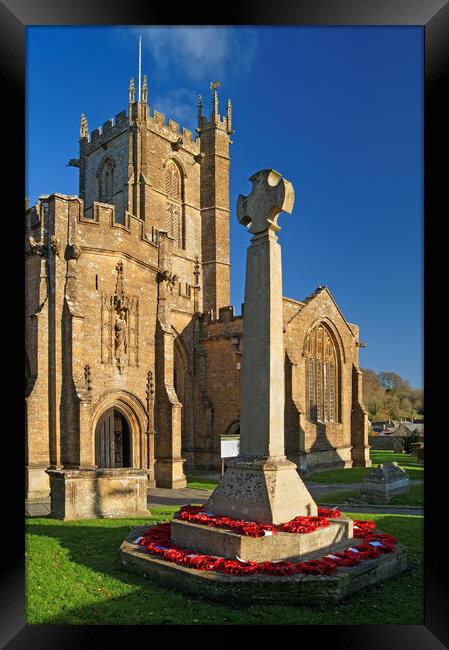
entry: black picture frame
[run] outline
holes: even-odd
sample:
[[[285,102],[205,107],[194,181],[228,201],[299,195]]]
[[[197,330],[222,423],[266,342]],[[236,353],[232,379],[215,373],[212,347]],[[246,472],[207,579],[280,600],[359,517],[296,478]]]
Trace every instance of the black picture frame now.
[[[447,575],[445,543],[446,518],[445,487],[439,479],[445,477],[444,452],[447,433],[439,414],[444,412],[444,381],[436,381],[443,349],[445,291],[443,265],[446,255],[446,241],[440,230],[447,215],[447,171],[448,113],[445,98],[449,53],[449,2],[445,0],[288,0],[277,2],[244,0],[233,4],[215,3],[215,14],[198,3],[174,9],[162,3],[141,3],[135,0],[78,0],[77,4],[64,0],[0,0],[0,65],[2,69],[2,97],[3,191],[3,223],[2,270],[4,303],[2,361],[4,412],[12,416],[8,425],[3,421],[3,470],[12,469],[8,482],[3,474],[4,539],[7,551],[2,557],[1,612],[0,643],[9,649],[103,647],[112,642],[116,645],[173,643],[190,636],[194,643],[217,643],[217,633],[206,625],[164,628],[129,626],[58,626],[25,624],[24,524],[23,519],[24,490],[22,469],[24,457],[22,367],[17,351],[23,343],[23,258],[24,144],[25,27],[32,25],[128,25],[173,24],[173,14],[180,25],[222,24],[233,25],[420,25],[424,27],[425,87],[424,162],[425,210],[425,372],[427,445],[425,499],[425,625],[304,626],[292,633],[302,647],[324,641],[350,649],[396,650],[400,648],[427,650],[449,647],[447,619]],[[219,640],[235,645],[242,636],[230,627],[220,627]],[[261,639],[267,628],[250,628],[250,635]]]

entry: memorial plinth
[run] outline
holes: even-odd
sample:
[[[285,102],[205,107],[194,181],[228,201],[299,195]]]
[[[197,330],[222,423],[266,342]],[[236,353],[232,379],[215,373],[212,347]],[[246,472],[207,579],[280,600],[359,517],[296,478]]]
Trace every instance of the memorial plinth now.
[[[273,561],[302,561],[318,557],[332,551],[342,550],[350,546],[353,542],[353,523],[351,519],[343,517],[329,520],[330,525],[308,533],[300,534],[296,533],[278,532],[274,535],[255,538],[237,533],[230,530],[208,527],[184,521],[173,519],[171,529],[171,543],[198,553],[212,554],[231,559],[238,557],[245,562],[252,561],[256,562]]]

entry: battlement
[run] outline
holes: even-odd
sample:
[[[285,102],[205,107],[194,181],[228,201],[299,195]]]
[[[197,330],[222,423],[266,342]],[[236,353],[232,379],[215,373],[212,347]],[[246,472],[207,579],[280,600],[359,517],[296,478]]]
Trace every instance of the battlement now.
[[[221,307],[217,310],[211,309],[207,311],[202,314],[202,320],[203,324],[228,323],[237,319],[241,319],[243,315],[234,315],[234,306],[230,304],[229,306]]]
[[[120,111],[115,117],[110,119],[103,123],[102,127],[99,127],[93,130],[90,134],[88,133],[84,136],[87,141],[86,146],[86,153],[89,153],[114,137],[124,132],[129,127],[129,122],[126,111]]]
[[[191,151],[197,155],[200,151],[200,140],[198,137],[194,138],[192,131],[180,126],[177,122],[170,118],[166,119],[165,115],[154,109],[152,116],[151,113],[147,121],[149,128],[166,138],[170,140],[172,135],[176,138],[172,142],[172,146],[179,148],[183,147]]]
[[[55,193],[51,195],[40,196],[37,204],[25,210],[25,233],[28,235],[36,230],[48,228],[47,215],[52,214],[52,222],[58,230],[58,221],[65,232],[67,228],[67,210],[71,218],[84,227],[90,232],[92,228],[99,229],[100,239],[108,236],[108,231],[112,234],[115,243],[117,239],[117,231],[128,233],[131,240],[143,242],[152,248],[157,249],[157,231],[153,228],[149,234],[145,230],[145,222],[126,211],[121,219],[117,219],[115,205],[98,202],[94,202],[91,208],[85,210],[83,201],[79,196]],[[84,238],[84,229],[76,229],[77,237]],[[123,235],[119,234],[119,238],[123,239]]]

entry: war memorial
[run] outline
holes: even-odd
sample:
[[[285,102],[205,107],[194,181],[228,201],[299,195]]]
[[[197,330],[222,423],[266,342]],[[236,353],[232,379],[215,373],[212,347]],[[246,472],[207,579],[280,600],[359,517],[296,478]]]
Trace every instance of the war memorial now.
[[[390,535],[384,534],[368,522],[354,521],[337,511],[326,511],[317,507],[292,462],[286,459],[284,451],[284,394],[281,249],[277,239],[279,213],[293,213],[294,189],[276,170],[260,170],[251,177],[252,191],[248,196],[239,196],[237,210],[238,220],[253,236],[247,253],[244,326],[245,346],[241,391],[241,443],[239,456],[231,461],[223,478],[204,506],[182,507],[171,522],[133,529],[121,546],[121,561],[127,569],[188,592],[219,600],[232,599],[236,602],[274,602],[319,604],[337,601],[350,593],[386,579],[404,569],[407,564],[406,548]]]

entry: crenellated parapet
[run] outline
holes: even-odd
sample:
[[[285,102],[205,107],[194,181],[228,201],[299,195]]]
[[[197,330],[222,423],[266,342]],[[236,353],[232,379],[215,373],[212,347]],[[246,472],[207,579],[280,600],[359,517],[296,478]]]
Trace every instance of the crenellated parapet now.
[[[118,220],[115,205],[96,202],[86,212],[83,200],[76,196],[56,194],[41,196],[37,204],[27,209],[25,215],[25,249],[26,255],[38,256],[44,260],[59,258],[59,263],[64,264],[68,259],[77,258],[86,253],[93,256],[99,255],[118,256],[131,260],[152,273],[156,283],[164,272],[159,263],[159,250],[161,243],[160,231],[152,226],[148,232],[144,221],[127,212]],[[193,279],[194,273],[184,271],[179,275],[173,275],[169,288],[174,307],[178,311],[191,314],[195,313],[195,303],[198,286],[188,279]],[[196,261],[191,261],[192,269]]]
[[[211,310],[203,313],[200,318],[201,328],[201,342],[216,340],[230,340],[236,348],[237,353],[240,351],[240,344],[243,334],[243,315],[234,315],[234,307],[231,305],[224,307],[218,309],[218,314]]]
[[[152,131],[170,142],[173,150],[183,149],[194,155],[200,154],[200,142],[199,137],[195,138],[190,130],[183,128],[175,121],[170,118],[166,119],[165,115],[154,109],[147,121],[147,127]]]
[[[81,138],[87,138],[86,149],[86,154],[88,155],[101,146],[126,131],[129,126],[129,120],[126,111],[122,111],[115,116],[116,117],[108,120],[100,127],[96,128],[89,134],[86,127],[82,132]]]

